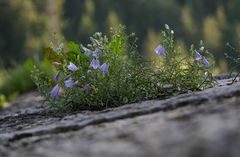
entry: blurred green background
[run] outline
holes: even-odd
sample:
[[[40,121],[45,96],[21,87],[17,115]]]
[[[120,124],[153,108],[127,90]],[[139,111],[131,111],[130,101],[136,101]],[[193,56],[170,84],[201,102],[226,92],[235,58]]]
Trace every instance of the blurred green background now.
[[[0,94],[14,93],[6,83],[11,77],[17,83],[12,86],[22,92],[35,87],[31,84],[29,88],[24,81],[29,81],[27,75],[31,68],[34,61],[41,60],[42,54],[41,55],[42,48],[48,46],[56,37],[59,41],[72,40],[83,43],[88,43],[89,37],[93,32],[98,31],[107,32],[109,28],[121,24],[127,25],[127,32],[135,32],[139,38],[138,43],[140,52],[146,56],[150,55],[160,40],[159,34],[166,22],[175,31],[176,37],[176,44],[184,49],[188,49],[191,43],[198,44],[200,39],[204,40],[206,46],[214,55],[220,72],[226,72],[229,67],[224,55],[229,50],[226,46],[227,41],[235,47],[240,47],[240,0],[0,0]],[[43,67],[47,67],[47,63],[40,63]],[[26,60],[30,58],[35,60]]]

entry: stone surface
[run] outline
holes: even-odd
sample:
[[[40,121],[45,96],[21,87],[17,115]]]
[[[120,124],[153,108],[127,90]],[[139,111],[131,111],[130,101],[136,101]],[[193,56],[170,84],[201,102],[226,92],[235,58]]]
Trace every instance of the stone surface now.
[[[42,100],[40,97],[36,97],[36,93],[30,94],[17,101],[13,108],[0,113],[0,157],[26,157],[30,156],[37,157],[89,157],[129,157],[127,156],[140,157],[144,156],[151,157],[157,157],[161,156],[168,157],[199,157],[211,157],[215,156],[220,157],[238,157],[240,153],[240,82],[230,85],[230,80],[225,80],[220,83],[222,86],[198,92],[185,94],[162,100],[153,100],[127,105],[121,107],[94,112],[86,111],[68,114],[54,114]]]

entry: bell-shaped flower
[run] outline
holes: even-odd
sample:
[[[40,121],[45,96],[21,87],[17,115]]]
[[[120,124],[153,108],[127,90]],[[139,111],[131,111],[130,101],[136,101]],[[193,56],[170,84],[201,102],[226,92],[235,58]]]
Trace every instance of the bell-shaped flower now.
[[[57,72],[54,77],[54,80],[57,81],[59,80],[61,72]]]
[[[210,65],[206,57],[203,56],[202,61],[202,62],[205,67],[205,68],[209,68],[210,66]]]
[[[160,44],[161,45],[156,46],[158,47],[154,49],[156,50],[154,50],[156,54],[160,55],[161,56],[167,55],[166,54],[166,52],[164,47]]]
[[[101,50],[97,48],[98,49],[96,49],[92,52],[92,56],[96,58],[98,58],[101,52]]]
[[[75,64],[74,65],[71,61],[68,66],[68,69],[71,71],[77,71],[78,69],[78,68]]]
[[[59,95],[61,88],[58,84],[54,86],[50,93],[51,98],[52,97],[56,97],[59,96]]]
[[[64,82],[66,87],[69,88],[73,88],[75,84],[74,80],[70,77],[70,78],[65,81]]]
[[[202,59],[202,55],[197,51],[195,49],[195,56],[194,57],[195,61],[198,61]]]
[[[104,73],[102,74],[107,74],[109,70],[109,65],[106,63],[105,63],[101,65],[100,68],[100,70]]]
[[[98,59],[93,59],[91,63],[90,62],[90,66],[94,69],[96,69],[100,67],[100,63]]]

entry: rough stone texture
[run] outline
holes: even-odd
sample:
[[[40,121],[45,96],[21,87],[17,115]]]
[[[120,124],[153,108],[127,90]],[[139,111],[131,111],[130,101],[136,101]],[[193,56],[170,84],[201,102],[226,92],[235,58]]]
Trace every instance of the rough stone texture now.
[[[84,111],[76,113],[66,114],[53,114],[40,97],[35,97],[36,93],[25,96],[17,101],[13,108],[0,113],[0,157],[26,157],[30,156],[37,157],[116,157],[129,157],[127,156],[140,157],[144,156],[151,157],[208,157],[238,157],[240,153],[240,82],[230,85],[228,80],[224,80],[219,83],[224,86],[205,90],[200,92],[184,94],[163,100],[152,100],[133,104],[97,112]]]

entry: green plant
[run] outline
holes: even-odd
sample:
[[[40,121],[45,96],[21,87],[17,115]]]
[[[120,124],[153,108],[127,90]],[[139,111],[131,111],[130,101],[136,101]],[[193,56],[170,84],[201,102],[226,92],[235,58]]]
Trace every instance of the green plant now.
[[[32,80],[31,79],[30,74],[33,69],[33,67],[34,63],[38,65],[48,76],[52,76],[53,74],[53,69],[49,63],[49,62],[45,60],[41,62],[37,61],[34,61],[30,59],[27,59],[23,64],[19,64],[12,68],[7,70],[2,70],[1,73],[0,92],[4,98],[5,101],[10,101],[14,100],[17,95],[22,93],[30,91],[35,89],[36,87]]]
[[[6,98],[4,95],[0,94],[0,109],[3,109],[7,107],[7,103]]]
[[[3,81],[0,87],[1,94],[8,95],[15,93],[20,93],[25,92],[27,89],[32,88],[33,90],[34,85],[29,76],[30,72],[29,74],[31,68],[33,64],[31,60],[27,60],[23,65],[18,65],[13,68],[6,71],[6,75],[4,76]]]
[[[73,42],[69,42],[66,47],[62,45],[49,47],[44,50],[44,54],[55,67],[57,72],[54,78],[47,77],[36,65],[32,73],[32,79],[36,84],[40,92],[50,104],[59,109],[67,110],[88,109],[97,110],[121,105],[128,103],[155,98],[165,95],[169,95],[199,90],[213,86],[214,82],[211,73],[213,65],[205,56],[210,56],[209,52],[204,49],[202,41],[198,50],[191,46],[190,53],[183,57],[180,51],[175,48],[174,37],[174,33],[167,24],[165,29],[162,33],[162,43],[155,49],[156,55],[155,59],[150,62],[144,60],[139,54],[136,49],[136,38],[134,34],[126,35],[124,26],[121,26],[117,29],[111,29],[109,38],[99,32],[90,37],[91,43],[86,47],[77,44]]]

